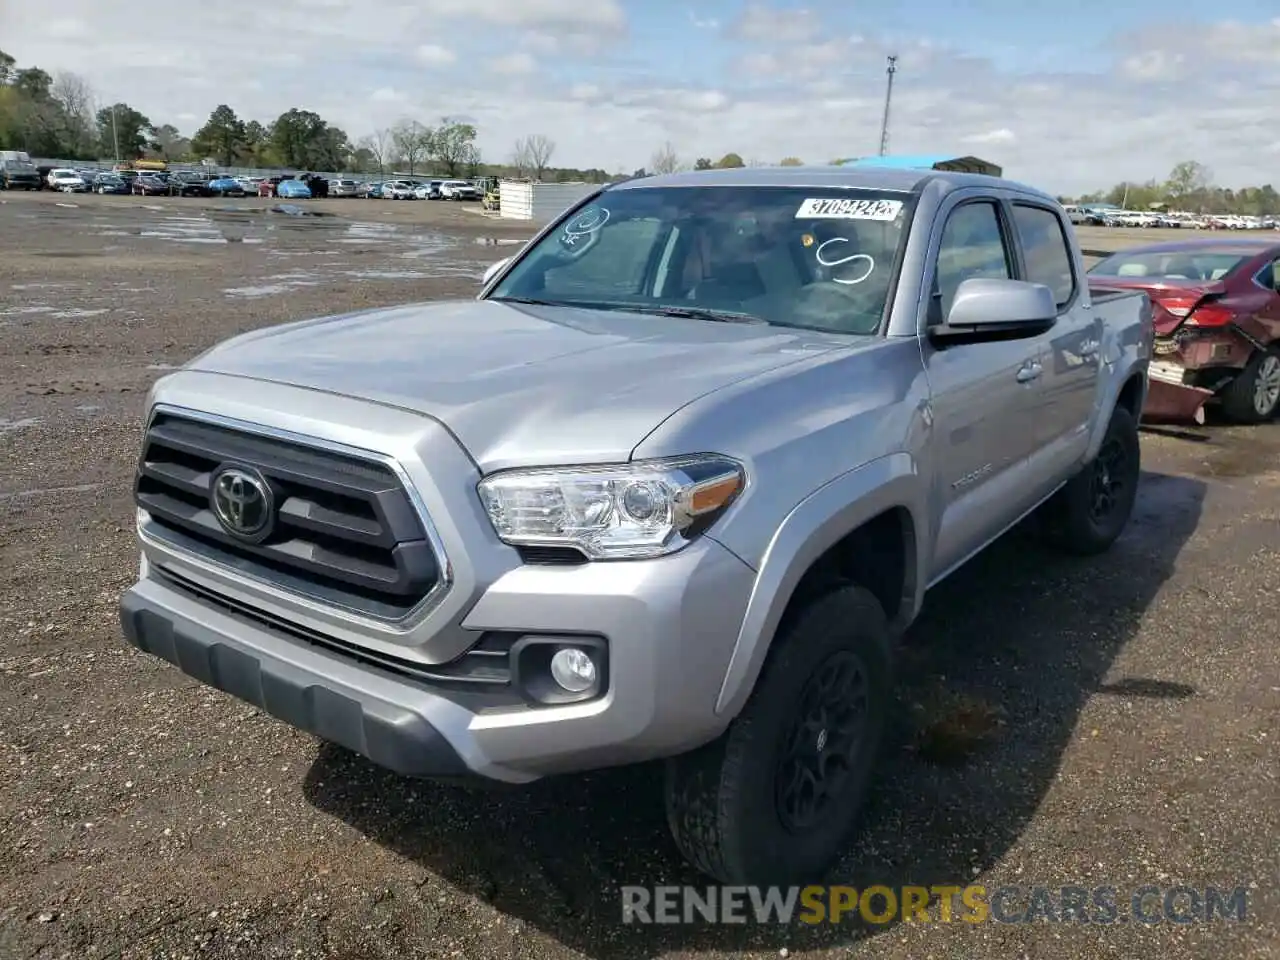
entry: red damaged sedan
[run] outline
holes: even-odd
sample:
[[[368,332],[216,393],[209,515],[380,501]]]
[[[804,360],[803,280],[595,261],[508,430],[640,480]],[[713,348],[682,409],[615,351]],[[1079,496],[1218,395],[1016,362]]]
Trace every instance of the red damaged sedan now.
[[[1273,418],[1280,403],[1280,237],[1196,239],[1129,248],[1104,259],[1087,271],[1091,290],[1123,289],[1147,291],[1153,305],[1155,333],[1149,393],[1142,419],[1154,422],[1203,422],[1205,402],[1216,400],[1228,418],[1240,423],[1259,423]]]

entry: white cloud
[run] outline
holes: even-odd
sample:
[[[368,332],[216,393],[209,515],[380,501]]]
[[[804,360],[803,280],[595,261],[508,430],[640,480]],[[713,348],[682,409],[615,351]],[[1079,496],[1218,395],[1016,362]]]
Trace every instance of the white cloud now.
[[[415,52],[418,62],[428,66],[445,66],[457,62],[457,55],[451,50],[438,44],[428,43],[419,46]]]
[[[972,145],[1007,145],[1015,143],[1017,139],[1016,134],[1008,128],[1000,128],[973,134],[961,138],[961,142]]]
[[[245,118],[267,122],[291,107],[314,109],[355,139],[408,117],[435,124],[443,111],[474,118],[484,156],[507,157],[516,138],[541,132],[557,142],[556,162],[631,172],[669,139],[686,160],[732,152],[771,160],[793,155],[812,162],[873,152],[879,144],[886,53],[898,53],[890,147],[893,153],[972,152],[1001,164],[1008,174],[1063,193],[1164,176],[1178,160],[1197,159],[1212,169],[1218,183],[1236,186],[1277,180],[1275,106],[1280,89],[1280,22],[1196,24],[1168,20],[1133,37],[1101,37],[1077,69],[1074,48],[1092,30],[1083,14],[1067,10],[1049,43],[1068,70],[1004,69],[965,47],[920,34],[888,41],[871,13],[838,20],[825,3],[774,8],[756,1],[711,30],[712,8],[700,0],[687,0],[673,9],[686,43],[672,43],[669,35],[630,30],[620,0],[370,0],[359,6],[344,0],[223,0],[195,31],[183,17],[154,17],[145,31],[98,0],[60,0],[55,20],[33,7],[0,1],[0,45],[22,64],[81,73],[104,102],[126,101],[159,123],[173,122],[189,135],[222,102]],[[690,42],[697,44],[696,63],[686,62]]]
[[[695,12],[691,10],[688,13],[690,23],[696,28],[702,30],[715,30],[720,28],[720,21],[715,18],[705,18],[701,17]]]
[[[515,52],[507,55],[495,58],[489,61],[489,68],[496,73],[510,75],[525,75],[537,72],[538,64],[532,55],[526,52]]]
[[[1184,69],[1186,62],[1186,55],[1179,51],[1166,51],[1158,49],[1152,49],[1139,52],[1122,60],[1120,65],[1122,73],[1130,79],[1141,81],[1161,81],[1175,78]]]
[[[761,3],[752,3],[730,24],[729,33],[735,38],[758,43],[801,43],[814,39],[822,32],[822,22],[813,10],[806,8],[774,8]]]

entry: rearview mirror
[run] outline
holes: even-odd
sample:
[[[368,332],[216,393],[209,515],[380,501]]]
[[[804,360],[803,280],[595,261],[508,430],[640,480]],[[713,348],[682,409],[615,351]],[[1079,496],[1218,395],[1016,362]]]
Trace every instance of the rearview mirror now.
[[[498,261],[489,266],[485,271],[482,278],[482,284],[487,285],[491,280],[495,276],[510,263],[512,258],[508,257]]]
[[[1003,278],[971,278],[960,283],[945,322],[929,331],[931,336],[943,338],[975,338],[1032,335],[1054,324],[1058,310],[1055,296],[1050,288],[1042,284]]]

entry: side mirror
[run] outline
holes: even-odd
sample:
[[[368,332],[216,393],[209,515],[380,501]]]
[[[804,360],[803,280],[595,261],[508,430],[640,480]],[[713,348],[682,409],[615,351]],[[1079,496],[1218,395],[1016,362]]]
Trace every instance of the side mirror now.
[[[491,280],[495,276],[510,263],[512,258],[508,257],[491,264],[485,271],[482,278],[482,285],[487,285]]]
[[[971,278],[960,283],[944,323],[931,329],[929,336],[940,339],[1001,339],[1020,336],[1033,336],[1054,324],[1058,311],[1055,297],[1049,286],[1020,280],[989,278]]]

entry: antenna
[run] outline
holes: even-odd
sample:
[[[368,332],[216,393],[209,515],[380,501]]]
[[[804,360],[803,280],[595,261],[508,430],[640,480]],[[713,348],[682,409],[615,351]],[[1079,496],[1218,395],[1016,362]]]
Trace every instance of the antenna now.
[[[887,59],[887,84],[883,115],[879,155],[884,157],[887,153],[889,142],[889,133],[890,111],[894,76],[896,72],[897,55],[890,55]]]

